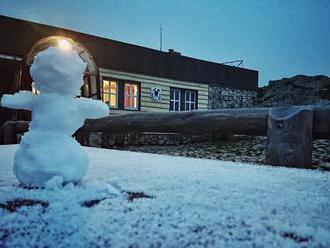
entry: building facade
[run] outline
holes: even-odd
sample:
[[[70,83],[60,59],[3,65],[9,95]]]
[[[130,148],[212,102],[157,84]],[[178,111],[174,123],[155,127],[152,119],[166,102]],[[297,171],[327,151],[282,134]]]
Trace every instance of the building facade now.
[[[82,96],[102,100],[108,104],[112,113],[121,113],[131,111],[180,111],[203,110],[230,107],[249,107],[253,106],[258,84],[258,72],[253,70],[245,69],[183,56],[179,53],[172,50],[165,52],[69,30],[57,27],[40,24],[4,16],[0,16],[0,97],[4,94],[12,94],[20,90],[31,90],[38,93],[38,89],[34,88],[29,69],[36,54],[50,46],[69,47],[75,49],[86,63],[87,67],[84,78],[84,84],[80,91]],[[29,120],[29,113],[24,111],[17,111],[0,108],[0,124],[7,120]]]

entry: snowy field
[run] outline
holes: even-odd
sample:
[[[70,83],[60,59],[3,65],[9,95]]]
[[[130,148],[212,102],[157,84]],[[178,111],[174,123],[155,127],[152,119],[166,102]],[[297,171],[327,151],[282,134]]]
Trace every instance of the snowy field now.
[[[57,186],[56,180],[48,184],[48,189],[28,189],[20,187],[12,172],[12,161],[17,145],[0,146],[0,247],[150,247],[330,247],[330,173],[308,170],[270,167],[228,162],[109,150],[94,148],[85,148],[90,158],[89,170],[81,185],[76,186],[69,184],[61,188]],[[23,204],[24,200],[38,200],[44,204]],[[22,204],[15,207],[14,200]]]

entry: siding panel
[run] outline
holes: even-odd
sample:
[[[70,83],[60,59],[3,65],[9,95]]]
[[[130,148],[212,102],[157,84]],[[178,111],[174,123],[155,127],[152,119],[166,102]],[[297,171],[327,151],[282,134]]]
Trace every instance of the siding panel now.
[[[121,72],[110,70],[100,68],[100,77],[111,77],[126,80],[136,81],[141,83],[141,111],[169,111],[170,95],[170,87],[176,88],[189,89],[198,91],[198,109],[204,109],[204,110],[208,108],[208,84],[203,84],[188,82],[176,81],[168,79],[151,77],[150,76],[128,73]],[[161,94],[161,98],[160,102],[153,101],[150,96],[151,90],[154,87],[160,88],[162,90]]]

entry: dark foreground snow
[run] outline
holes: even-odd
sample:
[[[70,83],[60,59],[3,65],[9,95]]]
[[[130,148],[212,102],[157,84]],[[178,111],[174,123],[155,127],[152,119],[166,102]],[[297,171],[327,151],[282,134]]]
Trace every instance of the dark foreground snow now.
[[[31,246],[66,247],[129,247],[196,247],[200,246],[213,247],[330,247],[330,172],[270,167],[228,162],[109,150],[93,148],[85,148],[90,158],[89,172],[80,186],[68,185],[58,188],[56,178],[50,182],[47,189],[27,189],[20,187],[12,172],[12,159],[17,146],[0,146],[0,247],[27,247]],[[27,200],[37,200],[48,204],[29,204],[8,210],[8,206],[15,200],[22,203],[22,199]],[[153,198],[143,198],[148,195]]]

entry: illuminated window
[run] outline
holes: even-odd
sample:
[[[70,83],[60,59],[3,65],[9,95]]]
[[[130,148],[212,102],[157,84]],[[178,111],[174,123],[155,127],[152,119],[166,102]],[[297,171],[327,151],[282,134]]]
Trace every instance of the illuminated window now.
[[[112,108],[117,108],[118,106],[118,82],[113,80],[103,80],[102,95],[102,100],[106,103]]]
[[[127,82],[125,83],[124,92],[124,108],[126,109],[130,109],[137,110],[138,108],[138,85],[133,83]]]

